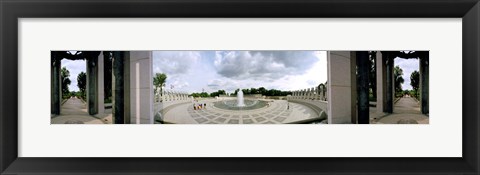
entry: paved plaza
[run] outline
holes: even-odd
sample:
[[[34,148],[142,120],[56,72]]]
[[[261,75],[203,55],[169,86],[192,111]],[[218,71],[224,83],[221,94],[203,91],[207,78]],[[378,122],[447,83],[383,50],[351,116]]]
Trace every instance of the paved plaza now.
[[[67,100],[61,107],[61,111],[60,115],[54,116],[51,119],[51,124],[107,124],[112,123],[111,120],[112,116],[111,113],[111,109],[105,111],[105,114],[102,115],[98,114],[94,116],[88,115],[86,105],[82,100],[74,97],[67,99]]]
[[[214,107],[213,103],[216,99],[211,99],[207,100],[202,100],[197,103],[207,104],[206,108],[194,110],[193,105],[195,103],[188,102],[177,105],[169,110],[163,111],[163,119],[165,123],[192,124],[271,124],[292,123],[319,118],[320,111],[316,111],[313,109],[304,105],[283,100],[268,100],[268,105],[258,109],[248,110],[227,110]]]
[[[429,117],[425,115],[420,112],[420,106],[418,101],[411,97],[403,97],[397,101],[394,106],[394,110],[392,114],[371,114],[371,123],[382,124],[429,124]],[[371,108],[370,111],[376,111],[376,108]]]

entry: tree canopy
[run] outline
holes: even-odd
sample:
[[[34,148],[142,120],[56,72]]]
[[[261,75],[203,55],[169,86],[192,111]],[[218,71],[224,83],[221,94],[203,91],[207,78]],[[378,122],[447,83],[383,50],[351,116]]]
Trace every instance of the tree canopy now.
[[[69,87],[67,87],[71,84],[71,80],[69,79],[70,73],[66,68],[67,67],[63,67],[61,70],[61,78],[62,88],[62,92],[63,96],[65,96],[69,94]]]
[[[402,85],[404,82],[404,80],[402,76],[403,76],[403,71],[399,66],[395,66],[394,71],[394,78],[395,88],[395,92],[401,92],[402,90]]]
[[[155,87],[154,90],[154,94],[157,94],[157,90],[159,87],[161,91],[165,85],[166,79],[167,79],[167,75],[163,73],[156,73],[153,79],[153,83]]]
[[[86,74],[85,72],[81,72],[77,77],[77,85],[81,94],[84,99],[86,98],[85,89],[86,91]]]
[[[418,94],[420,79],[419,81],[420,76],[419,72],[415,70],[411,75],[410,78],[411,81],[410,84],[412,86],[413,92],[411,92],[411,96],[412,95],[417,98],[418,98],[419,94],[419,92]]]
[[[275,89],[270,89],[268,90],[263,87],[261,87],[257,88],[241,89],[243,93],[244,95],[255,94],[260,94],[266,96],[283,96],[290,95],[293,93],[290,91],[283,91]],[[226,92],[223,90],[219,90],[219,91],[211,93],[210,96],[214,97],[219,92]],[[240,90],[240,89],[236,89],[232,95],[237,95],[237,94]]]
[[[419,88],[419,76],[420,76],[418,71],[415,70],[414,73],[413,71],[410,77],[410,81],[411,79],[410,85],[412,86],[413,90],[417,91]]]

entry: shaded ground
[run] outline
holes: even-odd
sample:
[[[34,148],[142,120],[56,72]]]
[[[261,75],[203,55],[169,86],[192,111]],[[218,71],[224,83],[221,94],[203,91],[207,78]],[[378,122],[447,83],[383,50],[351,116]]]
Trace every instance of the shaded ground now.
[[[68,99],[61,107],[60,111],[61,111],[60,115],[51,117],[51,124],[102,124],[111,123],[111,109],[105,111],[105,114],[101,114],[93,116],[89,115],[86,108],[86,104],[80,99],[79,99],[75,97]]]
[[[411,97],[402,97],[398,102],[394,104],[394,108],[393,113],[385,116],[381,116],[376,120],[373,121],[373,123],[384,124],[428,124],[429,122],[429,117],[425,115],[423,115],[420,111],[420,106],[418,101]]]

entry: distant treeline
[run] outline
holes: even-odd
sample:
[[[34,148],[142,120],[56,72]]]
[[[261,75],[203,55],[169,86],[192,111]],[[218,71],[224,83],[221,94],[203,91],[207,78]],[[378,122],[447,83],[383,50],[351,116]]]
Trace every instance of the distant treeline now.
[[[255,94],[260,94],[266,96],[285,96],[290,95],[293,93],[290,91],[283,91],[275,89],[272,89],[268,90],[263,87],[259,87],[261,88],[254,88],[246,89],[242,89],[242,91],[244,95]],[[221,95],[226,95],[226,94],[225,90],[218,90],[218,91],[210,93],[210,94],[206,92],[196,93],[192,93],[191,96],[196,97],[213,97]],[[238,89],[233,93],[230,95],[236,96],[240,89]]]

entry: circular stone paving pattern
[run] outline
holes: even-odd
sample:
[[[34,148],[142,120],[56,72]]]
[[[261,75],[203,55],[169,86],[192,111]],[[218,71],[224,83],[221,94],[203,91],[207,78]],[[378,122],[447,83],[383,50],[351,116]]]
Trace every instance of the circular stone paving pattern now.
[[[297,111],[299,114],[294,115],[302,115],[303,119],[313,118],[317,115],[314,111],[307,107],[299,104],[289,102],[282,100],[276,100],[266,101],[258,100],[265,104],[255,109],[249,110],[230,110],[218,108],[218,105],[211,105],[216,102],[206,102],[208,108],[204,109],[196,110],[190,107],[187,109],[189,114],[197,123],[202,124],[273,124],[288,123],[287,120],[291,115],[293,111]]]
[[[237,102],[237,100],[223,100],[221,101],[213,102],[213,106],[214,106],[217,108],[228,110],[249,110],[258,109],[264,107],[268,105],[268,103],[267,101],[259,100],[244,100],[245,106],[241,107],[236,106]]]

